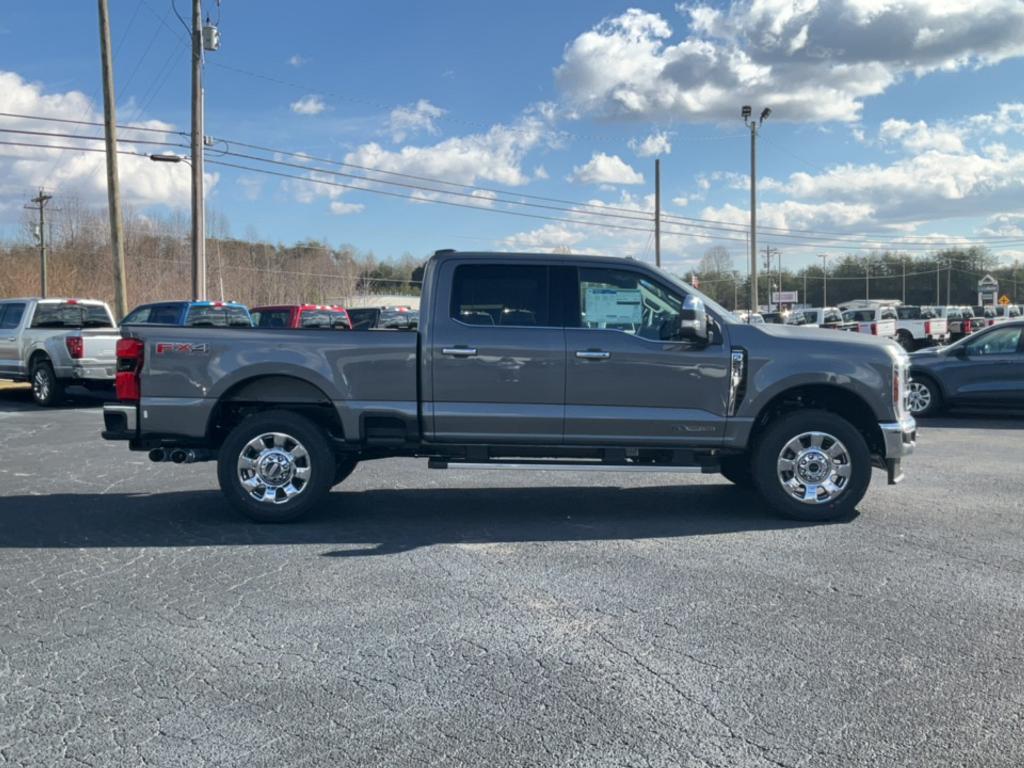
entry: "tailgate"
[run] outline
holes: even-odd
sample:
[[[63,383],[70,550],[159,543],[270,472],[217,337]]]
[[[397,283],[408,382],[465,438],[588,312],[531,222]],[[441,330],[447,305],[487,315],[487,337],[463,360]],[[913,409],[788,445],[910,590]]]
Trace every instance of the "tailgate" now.
[[[84,330],[79,334],[83,341],[83,354],[80,362],[103,365],[114,365],[116,361],[116,345],[121,333],[115,329],[94,331]]]

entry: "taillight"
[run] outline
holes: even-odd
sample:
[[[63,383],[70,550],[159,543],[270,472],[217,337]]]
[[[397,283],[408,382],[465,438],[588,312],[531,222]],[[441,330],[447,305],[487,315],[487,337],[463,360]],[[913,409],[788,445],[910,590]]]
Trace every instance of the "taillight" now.
[[[924,329],[925,335],[930,336],[932,332],[932,326],[930,321],[926,321],[925,324]]]
[[[116,368],[115,387],[118,399],[124,401],[138,401],[140,397],[140,374],[144,360],[144,343],[138,339],[128,338],[118,339],[116,346],[117,364]]]
[[[84,352],[84,345],[82,337],[78,336],[69,336],[65,338],[65,343],[69,354],[72,359],[82,359]]]
[[[878,335],[878,324],[876,323],[871,323],[870,328],[872,336],[873,335]]]

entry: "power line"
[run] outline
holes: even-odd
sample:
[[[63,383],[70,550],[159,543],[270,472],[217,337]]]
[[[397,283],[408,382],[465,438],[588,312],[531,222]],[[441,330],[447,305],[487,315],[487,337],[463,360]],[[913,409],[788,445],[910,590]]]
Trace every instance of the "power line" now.
[[[498,188],[467,184],[338,161],[297,152],[227,139],[219,139],[227,144],[309,161],[353,168],[366,172],[494,194],[569,205],[575,208],[560,210],[580,215],[606,215],[616,218],[653,222],[653,216],[639,210],[608,204],[588,203],[505,190]],[[767,226],[758,226],[759,231],[772,231],[776,238],[808,241],[808,247],[827,247],[850,250],[861,250],[873,247],[887,247],[898,250],[929,250],[950,243],[930,237],[910,237],[899,240],[887,240],[854,234]],[[734,222],[666,214],[663,219],[687,228],[734,234],[745,233],[745,227]],[[1006,246],[1021,244],[1024,240],[1007,237],[977,236],[972,241]],[[235,153],[239,157],[260,162],[285,164],[281,161]],[[466,193],[453,193],[445,190],[423,189],[436,194],[452,194],[465,197]],[[0,112],[0,116],[22,117],[32,119],[51,119]],[[336,173],[304,164],[300,166],[290,165],[326,173]],[[173,131],[129,126],[123,126],[128,130]],[[531,205],[517,200],[499,200],[509,205]],[[366,179],[372,182],[384,184],[394,184],[382,179]],[[87,121],[69,121],[53,118],[58,121],[88,124]],[[357,174],[339,174],[353,178],[364,178]],[[739,238],[720,237],[716,239],[740,241]],[[620,216],[614,212],[622,212],[630,215]],[[594,214],[584,208],[602,212]],[[479,199],[479,195],[470,195],[475,199]],[[172,132],[185,136],[184,132]],[[952,244],[961,245],[962,240]]]
[[[0,112],[0,117],[62,123],[98,127],[103,127],[103,122],[80,120],[6,112]],[[181,131],[170,129],[163,129],[144,126],[136,126],[120,123],[115,126],[120,130],[131,130],[145,132],[150,132],[168,134],[175,134],[183,136],[189,136],[188,132]]]

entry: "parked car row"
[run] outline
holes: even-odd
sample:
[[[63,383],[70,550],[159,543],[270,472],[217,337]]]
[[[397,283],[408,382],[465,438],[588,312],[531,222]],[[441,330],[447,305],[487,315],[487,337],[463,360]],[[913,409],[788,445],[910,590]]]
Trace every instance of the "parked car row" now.
[[[116,346],[121,334],[108,306],[102,301],[70,298],[0,300],[0,379],[31,382],[34,401],[44,407],[61,403],[67,386],[80,385],[92,390],[113,388],[117,370]],[[168,301],[142,304],[124,316],[121,326],[157,326],[230,328],[359,330],[372,329],[415,329],[418,324],[418,313],[409,307],[387,307],[350,311],[360,314],[360,324],[356,326],[349,310],[339,306],[308,304],[263,306],[251,309],[234,301]]]

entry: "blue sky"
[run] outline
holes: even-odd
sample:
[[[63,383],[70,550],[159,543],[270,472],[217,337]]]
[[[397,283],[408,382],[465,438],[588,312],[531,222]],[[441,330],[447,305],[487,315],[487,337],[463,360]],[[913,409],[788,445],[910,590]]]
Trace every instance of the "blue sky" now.
[[[208,55],[205,73],[207,134],[227,140],[235,153],[243,142],[465,185],[472,198],[425,193],[429,199],[469,203],[477,209],[418,202],[211,166],[210,205],[225,215],[233,233],[289,242],[311,237],[373,251],[380,256],[424,255],[439,247],[591,250],[652,258],[651,236],[645,231],[594,227],[584,221],[644,229],[652,204],[654,154],[661,156],[663,210],[681,218],[665,226],[664,261],[686,269],[712,245],[723,245],[741,262],[748,209],[749,136],[738,117],[741,103],[774,109],[759,146],[761,240],[782,249],[793,266],[815,260],[815,254],[904,243],[912,251],[962,240],[984,242],[1008,261],[1024,254],[1024,96],[1024,8],[1014,0],[982,0],[971,5],[910,0],[761,0],[731,4],[574,2],[289,3],[225,0],[220,7],[221,50]],[[76,119],[101,117],[97,20],[94,3],[67,3],[56,13],[37,4],[9,5],[0,26],[0,111]],[[188,38],[167,0],[110,0],[120,121],[183,130],[189,125]],[[102,155],[2,147],[0,162],[0,233],[17,237],[23,202],[38,185],[100,205],[104,202]],[[122,159],[124,194],[143,213],[187,207],[187,166]],[[551,198],[590,205],[561,211],[498,202],[476,187]],[[220,160],[346,183],[341,167],[316,163],[316,172],[221,156]],[[0,126],[62,131],[58,125],[0,118]],[[357,181],[361,185],[408,195],[411,189]],[[565,220],[553,221],[501,214],[499,209]]]

